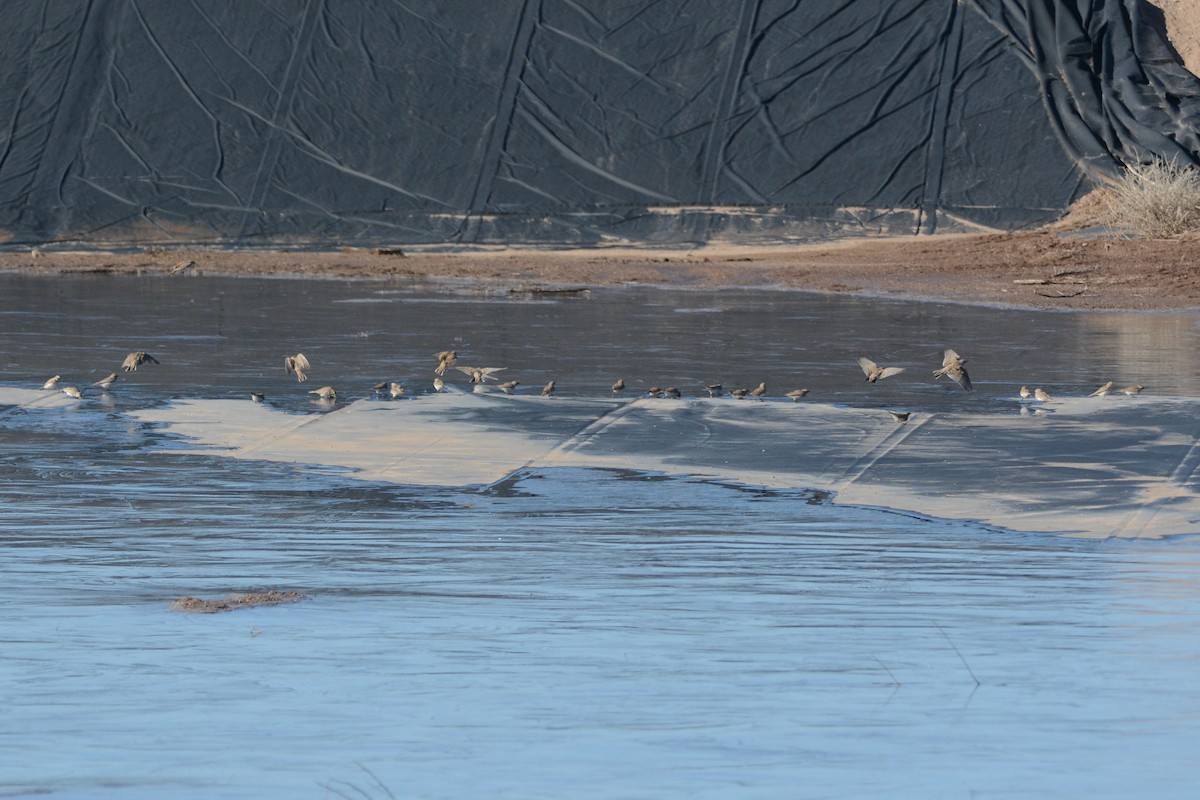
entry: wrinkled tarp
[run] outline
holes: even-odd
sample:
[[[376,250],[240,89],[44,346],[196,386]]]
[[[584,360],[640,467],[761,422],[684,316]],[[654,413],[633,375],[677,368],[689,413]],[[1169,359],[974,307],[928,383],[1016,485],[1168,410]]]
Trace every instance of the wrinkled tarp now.
[[[1180,67],[1138,0],[820,0],[509,0],[273,0],[269,2],[126,0],[7,0],[0,46],[0,237],[14,245],[66,241],[93,243],[530,243],[681,242],[810,238],[840,231],[912,233],[952,227],[956,220],[1013,229],[1052,219],[1118,164],[1159,156],[1197,161],[1200,81]]]

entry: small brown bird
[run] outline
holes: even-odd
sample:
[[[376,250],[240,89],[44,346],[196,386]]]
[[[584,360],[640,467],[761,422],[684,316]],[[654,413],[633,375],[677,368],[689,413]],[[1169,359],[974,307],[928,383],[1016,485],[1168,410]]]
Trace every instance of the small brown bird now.
[[[866,377],[867,382],[874,383],[881,379],[896,375],[904,371],[905,368],[889,367],[881,367],[871,360],[865,357],[859,357],[857,360]]]
[[[911,418],[911,412],[900,412],[888,410],[888,412],[897,424],[904,424]]]
[[[749,392],[749,396],[760,399],[766,394],[766,386],[765,382],[760,382],[760,384],[754,389]]]
[[[658,398],[662,396],[663,389],[659,387],[655,386],[647,389],[647,395]]]
[[[449,350],[434,354],[434,358],[438,359],[438,365],[434,373],[439,376],[444,375],[446,369],[451,366],[455,365],[457,358],[457,351]]]
[[[719,383],[712,383],[714,384],[709,384],[704,387],[710,398],[721,396],[723,392],[723,386]]]
[[[1093,397],[1102,396],[1106,396],[1111,393],[1114,386],[1114,381],[1110,380],[1098,388],[1089,395]]]
[[[472,377],[470,383],[477,384],[483,383],[488,380],[495,381],[499,379],[492,377],[492,373],[506,369],[507,368],[479,368],[463,366],[455,366],[457,370]]]
[[[749,394],[749,390],[742,387],[738,387],[730,390],[729,394],[736,399],[740,400],[744,399]]]
[[[92,384],[92,386],[99,387],[107,391],[111,386],[114,383],[119,379],[119,374],[115,372]]]
[[[797,402],[806,396],[810,392],[806,387],[789,391],[785,395],[793,400],[793,402]]]
[[[1033,394],[1026,385],[1020,386],[1019,396],[1022,400],[1026,400],[1030,398]]]
[[[53,390],[58,388],[59,383],[62,379],[62,375],[55,375],[46,380],[41,388],[43,390]]]
[[[389,386],[390,395],[392,399],[397,399],[403,395],[405,391],[405,387],[396,382],[391,382]]]
[[[139,366],[147,362],[156,364],[161,363],[148,353],[139,351],[127,354],[121,366],[122,370],[128,372],[137,370]]]
[[[1039,387],[1034,389],[1034,399],[1040,402],[1046,402],[1052,399],[1052,396],[1041,388]]]
[[[1122,392],[1129,396],[1133,396],[1139,394],[1145,387],[1141,385],[1131,385],[1133,386],[1128,386],[1121,389]]]
[[[260,392],[251,392],[250,396],[253,403],[263,403],[265,399],[265,395]]]
[[[550,380],[543,388],[541,392],[541,396],[546,397],[550,396],[554,393],[555,389],[555,380]]]
[[[168,273],[168,276],[173,276],[178,274],[185,270],[197,265],[194,260],[186,260],[177,263],[172,267]]]
[[[626,387],[625,383],[622,378],[618,378],[616,382],[612,385],[611,390],[613,393],[617,393],[623,391]]]
[[[944,352],[942,367],[933,372],[935,379],[939,379],[943,376],[948,376],[966,391],[971,391],[972,387],[970,379],[964,367],[966,360],[961,358],[954,350],[947,348]]]
[[[433,385],[436,393],[441,393],[445,387],[444,381],[440,377],[434,378]]]
[[[298,353],[294,356],[285,356],[285,372],[290,375],[294,373],[299,383],[308,380],[305,371],[311,367],[310,363],[303,353]]]
[[[516,380],[504,382],[499,384],[498,387],[507,394],[512,394],[516,387],[519,386],[520,382]]]
[[[62,392],[75,399],[82,399],[82,393],[80,389],[72,386],[66,386],[61,389]]]
[[[374,393],[378,394],[388,389],[389,385],[389,381],[381,381],[373,385],[372,390]]]
[[[332,387],[326,386],[315,390],[311,390],[307,393],[316,395],[321,400],[331,400],[336,398],[336,392]]]
[[[662,390],[661,395],[664,397],[669,397],[675,399],[681,399],[681,393],[679,389],[675,387],[667,387]]]

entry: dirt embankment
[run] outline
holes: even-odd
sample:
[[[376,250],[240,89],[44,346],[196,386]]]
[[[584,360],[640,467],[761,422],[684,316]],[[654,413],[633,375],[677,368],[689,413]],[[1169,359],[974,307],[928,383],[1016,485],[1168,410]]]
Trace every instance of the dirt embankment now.
[[[177,250],[119,254],[90,252],[0,253],[0,269],[32,273],[168,273],[180,266],[172,281],[198,274],[297,276],[328,278],[373,278],[467,282],[498,291],[535,291],[543,289],[649,284],[696,288],[747,287],[849,292],[1066,309],[1168,309],[1200,307],[1200,237],[1171,240],[1089,237],[1049,230],[1029,233],[931,236],[849,240],[826,244],[762,248],[713,245],[683,250],[619,249],[497,251],[403,254],[397,251],[352,250],[325,252]]]

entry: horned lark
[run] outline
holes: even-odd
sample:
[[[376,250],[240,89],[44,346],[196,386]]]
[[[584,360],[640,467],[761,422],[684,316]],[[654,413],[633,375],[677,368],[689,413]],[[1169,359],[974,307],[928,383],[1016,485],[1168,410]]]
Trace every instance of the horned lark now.
[[[1035,389],[1033,394],[1035,399],[1040,402],[1046,402],[1052,399],[1052,396],[1041,388],[1039,387]]]
[[[263,403],[265,399],[265,395],[260,392],[251,392],[250,397],[253,403]]]
[[[1141,392],[1145,387],[1141,385],[1131,385],[1133,386],[1128,386],[1121,389],[1122,392],[1129,396],[1134,396]]]
[[[667,387],[662,390],[662,396],[677,399],[681,398],[681,393],[679,389],[675,387]]]
[[[137,370],[139,366],[147,362],[156,364],[161,363],[148,353],[139,351],[127,354],[121,366],[122,370],[128,372]]]
[[[760,399],[765,395],[766,391],[766,386],[765,382],[760,382],[760,384],[754,389],[750,391],[749,396],[751,396]]]
[[[618,378],[618,380],[612,385],[611,390],[613,393],[617,393],[623,391],[626,387],[625,383],[622,378]]]
[[[107,391],[111,386],[114,383],[119,379],[119,374],[115,372],[105,377],[100,380],[93,383],[92,386],[101,388]]]
[[[41,389],[44,390],[53,390],[58,388],[59,383],[62,379],[62,375],[56,375],[46,380]]]
[[[446,369],[456,363],[457,357],[457,352],[452,350],[444,351],[434,354],[434,358],[438,359],[438,365],[434,373],[439,376],[444,375]]]
[[[469,381],[474,384],[483,383],[488,380],[499,380],[491,374],[503,370],[507,368],[494,368],[490,367],[484,368],[479,368],[463,366],[457,366],[454,368],[472,377]]]
[[[498,388],[505,392],[507,394],[512,394],[515,389],[521,382],[514,380],[513,381],[509,381],[498,384]]]
[[[396,382],[391,382],[389,386],[390,395],[392,399],[397,399],[403,395],[405,391],[405,387]]]
[[[897,424],[904,424],[911,418],[911,412],[900,412],[888,410],[887,413],[889,413]]]
[[[1110,380],[1098,388],[1089,395],[1093,397],[1102,396],[1106,396],[1111,393],[1114,386],[1114,381]]]
[[[719,383],[712,383],[714,384],[709,384],[704,387],[710,398],[711,397],[717,397],[722,395],[723,391],[723,386]]]
[[[546,397],[550,396],[554,393],[555,389],[555,380],[550,380],[543,388],[541,392],[541,396]]]
[[[321,400],[330,400],[336,398],[336,392],[332,387],[326,386],[315,390],[311,390],[307,393],[316,395]]]
[[[809,389],[805,388],[790,390],[785,395],[793,400],[793,402],[797,402],[809,393]]]
[[[890,367],[881,367],[871,360],[865,357],[859,357],[857,360],[866,377],[867,382],[874,383],[881,379],[896,375],[904,371],[904,368]]]
[[[75,399],[82,399],[82,393],[80,389],[72,386],[66,386],[61,389],[62,392]]]
[[[285,356],[285,370],[286,374],[294,374],[299,382],[303,382],[307,380],[306,370],[312,367],[303,353],[298,353],[294,356]]]
[[[738,387],[730,390],[729,394],[736,399],[740,400],[744,399],[749,394],[749,390],[748,390],[743,387]]]
[[[436,377],[433,382],[433,385],[436,393],[441,393],[445,387],[445,383],[440,377]]]
[[[964,366],[966,362],[957,352],[951,349],[945,349],[941,368],[933,372],[935,379],[939,379],[943,376],[948,376],[966,391],[972,391],[972,385]]]

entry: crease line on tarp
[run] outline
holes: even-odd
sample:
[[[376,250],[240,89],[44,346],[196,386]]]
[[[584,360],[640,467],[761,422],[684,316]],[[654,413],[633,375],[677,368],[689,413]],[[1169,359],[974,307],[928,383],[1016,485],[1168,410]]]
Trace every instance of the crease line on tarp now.
[[[220,176],[224,166],[225,157],[221,142],[220,122],[192,87],[183,73],[168,54],[155,35],[140,9],[138,3],[134,0],[130,5],[147,38],[184,91],[200,111],[208,118],[211,123],[216,162],[213,168],[212,179],[232,197],[240,203],[243,202],[236,192],[224,182]]]
[[[301,24],[279,86],[279,93],[275,107],[272,112],[272,121],[251,186],[249,205],[253,208],[261,208],[264,204],[270,181],[269,176],[275,169],[282,146],[279,132],[285,128],[281,121],[291,116],[291,110],[300,81],[299,76],[303,70],[300,62],[311,49],[317,25],[317,17],[326,0],[307,0],[301,15]],[[244,238],[249,235],[248,226],[253,216],[248,214],[243,217],[240,228],[240,236]]]
[[[496,109],[480,164],[470,202],[458,233],[459,241],[472,244],[478,238],[480,223],[479,216],[486,208],[501,166],[504,144],[510,133],[523,71],[527,62],[535,24],[534,16],[540,16],[540,1],[536,15],[531,7],[537,0],[523,0],[505,66],[496,101]]]

